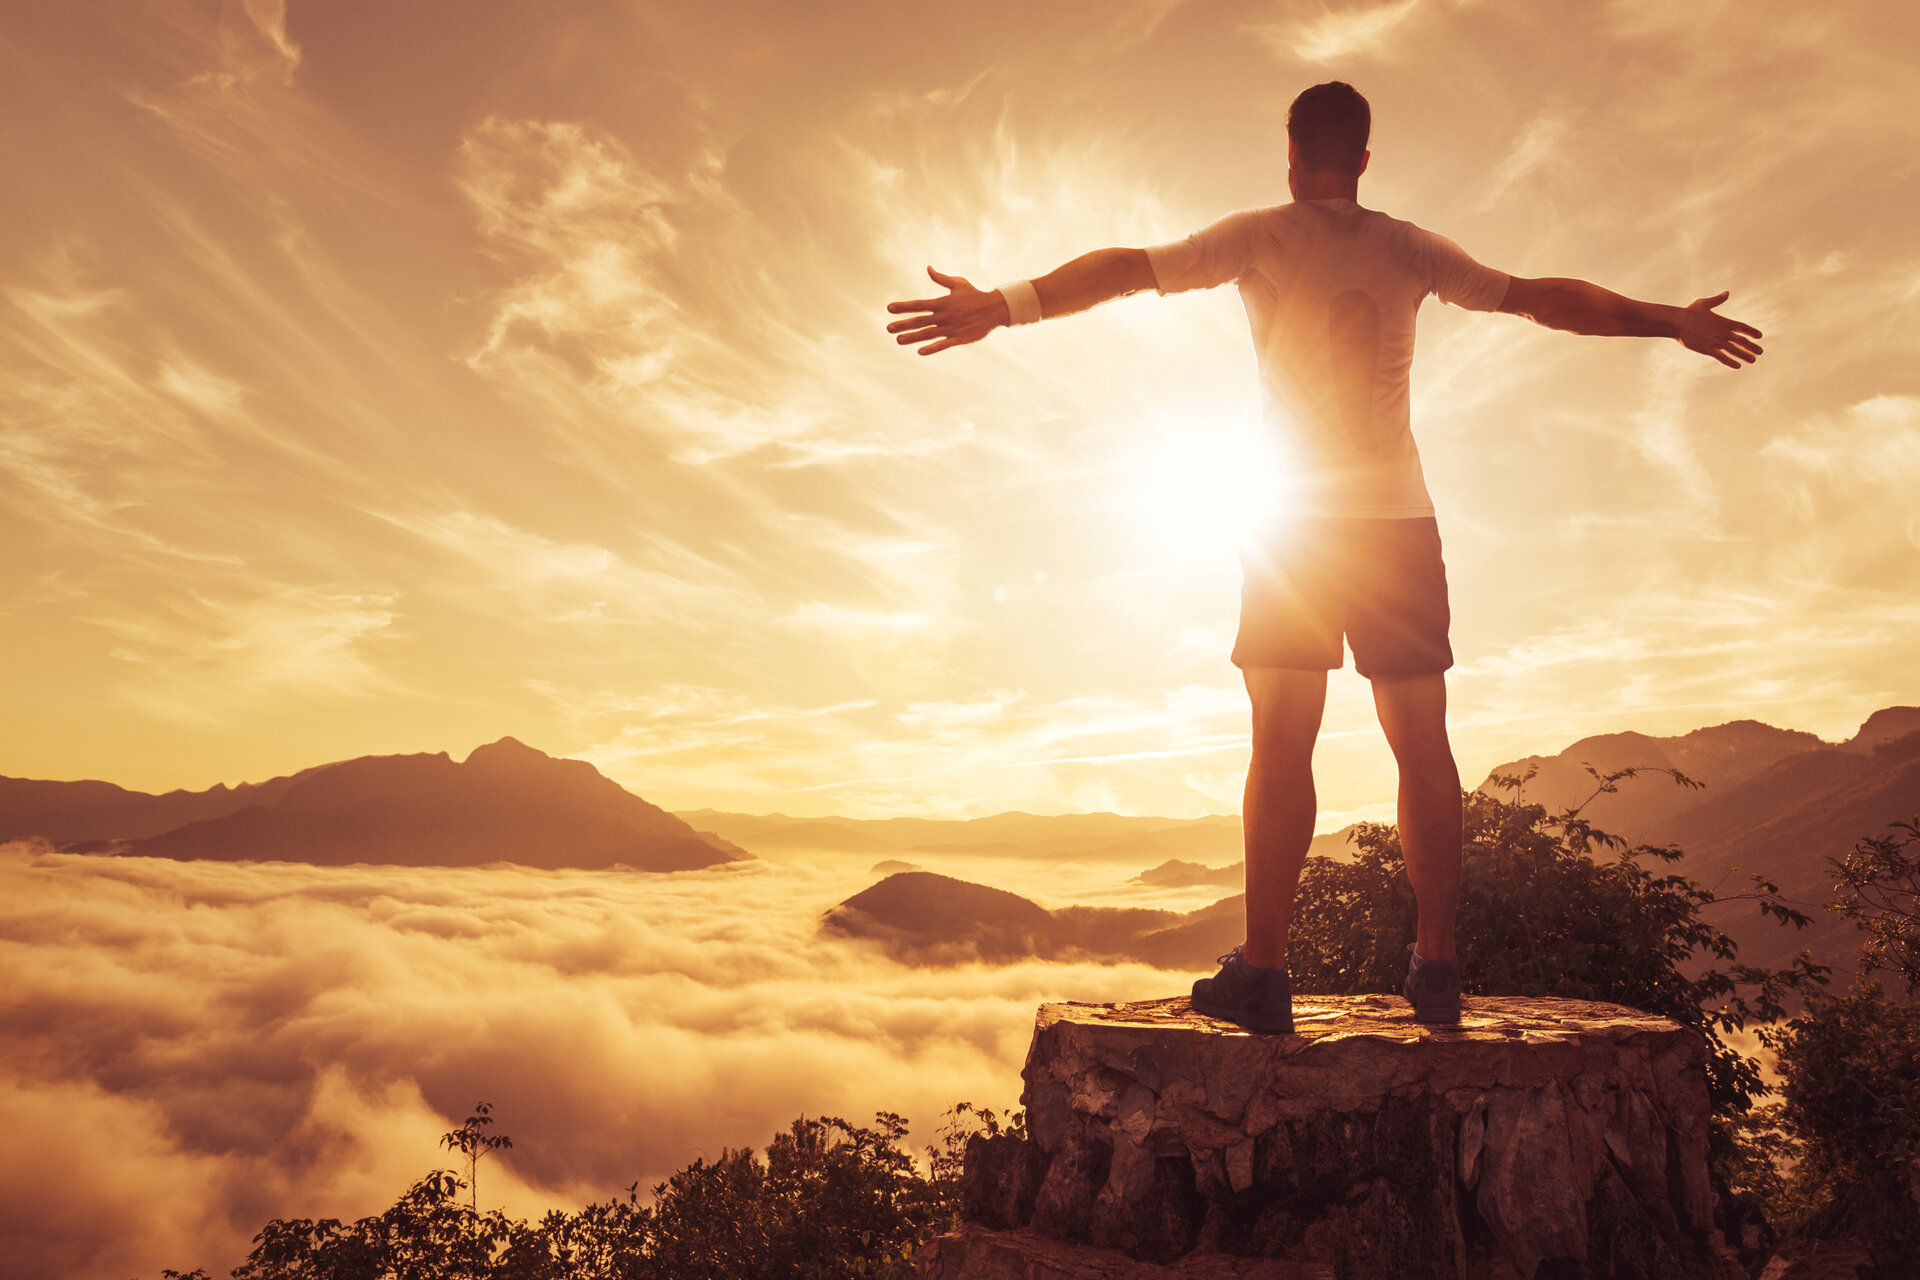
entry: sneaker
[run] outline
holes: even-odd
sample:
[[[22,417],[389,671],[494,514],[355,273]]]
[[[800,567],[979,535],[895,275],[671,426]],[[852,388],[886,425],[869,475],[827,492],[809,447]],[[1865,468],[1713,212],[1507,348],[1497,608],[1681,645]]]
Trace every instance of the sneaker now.
[[[1431,960],[1421,956],[1409,944],[1410,964],[1404,988],[1405,997],[1413,1007],[1415,1020],[1423,1023],[1456,1024],[1460,1021],[1461,999],[1458,959]]]
[[[1237,947],[1217,960],[1222,967],[1216,976],[1197,980],[1192,987],[1192,1006],[1197,1012],[1231,1021],[1257,1032],[1285,1034],[1293,1031],[1289,981],[1285,969],[1259,968],[1246,962],[1242,947]]]

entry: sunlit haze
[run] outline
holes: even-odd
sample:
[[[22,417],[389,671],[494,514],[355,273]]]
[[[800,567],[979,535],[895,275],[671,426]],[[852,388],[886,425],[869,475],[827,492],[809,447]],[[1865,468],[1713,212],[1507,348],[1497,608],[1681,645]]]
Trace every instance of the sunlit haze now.
[[[1414,374],[1414,421],[1446,543],[1455,617],[1454,727],[1463,773],[1614,728],[1666,734],[1744,716],[1843,738],[1874,708],[1920,695],[1920,395],[1914,358],[1920,291],[1920,80],[1908,7],[1766,3],[1105,5],[233,3],[8,4],[0,53],[7,198],[0,206],[0,461],[7,775],[201,789],[366,753],[467,749],[506,733],[599,767],[661,805],[807,813],[1235,812],[1246,758],[1244,697],[1227,658],[1236,604],[1238,515],[1261,476],[1244,458],[1255,371],[1234,292],[1137,299],[924,361],[887,339],[885,302],[925,294],[928,263],[987,284],[1039,273],[1088,248],[1174,240],[1228,210],[1285,200],[1283,111],[1302,86],[1340,76],[1370,95],[1377,123],[1361,201],[1449,235],[1486,264],[1521,275],[1579,275],[1660,302],[1731,290],[1726,311],[1767,331],[1767,358],[1736,374],[1665,341],[1580,339],[1428,302]],[[1393,777],[1360,680],[1335,679],[1321,755],[1323,826],[1382,811]]]
[[[1286,500],[1286,460],[1263,455],[1248,322],[1233,289],[1126,300],[926,358],[886,333],[889,301],[927,297],[929,265],[987,286],[1042,274],[1076,254],[1179,239],[1229,211],[1287,200],[1284,113],[1298,90],[1343,79],[1372,101],[1372,159],[1360,201],[1518,276],[1580,276],[1642,299],[1683,304],[1728,289],[1724,313],[1765,330],[1766,356],[1736,373],[1670,342],[1576,337],[1428,301],[1422,312],[1411,409],[1446,551],[1454,746],[1467,784],[1589,734],[1675,734],[1740,718],[1849,738],[1871,711],[1920,703],[1920,7],[1632,0],[933,4],[897,0],[0,0],[0,775],[163,790],[261,781],[329,761],[441,750],[585,761],[672,811],[970,818],[1034,813],[1237,814],[1248,759],[1248,706],[1229,660],[1241,585],[1237,549],[1249,520]],[[801,1115],[906,1115],[918,1150],[943,1110],[1017,1098],[1040,1001],[1165,997],[1195,977],[1128,961],[929,966],[821,927],[821,914],[911,861],[1046,905],[1197,910],[1236,892],[1234,819],[1194,824],[1184,846],[1134,838],[1151,823],[1081,816],[1046,822],[1134,834],[1030,846],[883,843],[825,822],[699,871],[311,865],[102,857],[21,840],[0,847],[0,1276],[226,1273],[272,1216],[364,1216],[454,1158],[435,1141],[483,1098],[516,1144],[487,1164],[476,1204],[533,1216],[642,1188]],[[1317,757],[1319,829],[1391,815],[1396,779],[1366,685],[1349,666],[1332,680]],[[575,765],[496,755],[670,823]],[[1205,857],[1208,876],[1139,879],[1163,859]]]

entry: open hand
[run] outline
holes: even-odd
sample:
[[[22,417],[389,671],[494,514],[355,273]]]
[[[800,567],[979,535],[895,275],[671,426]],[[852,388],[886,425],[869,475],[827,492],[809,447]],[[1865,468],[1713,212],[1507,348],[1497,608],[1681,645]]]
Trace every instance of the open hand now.
[[[887,312],[909,317],[892,322],[886,327],[900,345],[921,344],[918,355],[930,355],[948,348],[980,341],[993,329],[1009,323],[1010,318],[1005,298],[997,291],[980,291],[964,278],[946,275],[928,266],[928,277],[948,291],[946,297],[890,302]]]
[[[1713,309],[1725,302],[1730,295],[1724,291],[1712,297],[1698,299],[1682,310],[1676,338],[1691,350],[1711,357],[1730,368],[1739,369],[1743,363],[1752,363],[1764,350],[1753,340],[1762,336],[1761,331],[1751,325],[1719,315]]]

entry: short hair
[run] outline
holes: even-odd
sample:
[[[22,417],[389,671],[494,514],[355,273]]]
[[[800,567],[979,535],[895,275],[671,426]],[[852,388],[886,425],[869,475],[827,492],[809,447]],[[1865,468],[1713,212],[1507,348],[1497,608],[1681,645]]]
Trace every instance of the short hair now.
[[[1370,135],[1371,113],[1367,100],[1348,83],[1334,81],[1313,86],[1300,93],[1291,104],[1287,116],[1288,138],[1296,144],[1300,164],[1304,169],[1359,173]]]

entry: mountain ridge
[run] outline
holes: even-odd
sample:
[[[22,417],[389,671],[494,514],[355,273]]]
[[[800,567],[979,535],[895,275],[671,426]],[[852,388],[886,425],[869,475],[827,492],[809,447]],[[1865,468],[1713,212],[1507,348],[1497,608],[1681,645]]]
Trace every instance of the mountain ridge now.
[[[622,787],[585,761],[551,757],[508,736],[473,749],[459,764],[444,752],[362,757],[320,765],[268,783],[154,797],[101,783],[43,783],[0,778],[0,829],[6,839],[42,838],[72,850],[193,860],[452,866],[507,862],[545,868],[627,867],[653,871],[691,870],[751,859],[752,855],[718,836],[704,833]],[[209,811],[163,830],[149,829],[166,816]],[[89,798],[105,802],[89,816],[84,807]]]
[[[1766,877],[1813,919],[1805,930],[1788,930],[1729,904],[1714,919],[1740,945],[1743,962],[1781,966],[1803,948],[1837,964],[1837,983],[1844,984],[1855,947],[1851,923],[1822,907],[1832,897],[1830,858],[1841,858],[1863,837],[1884,834],[1889,824],[1920,812],[1920,707],[1893,706],[1872,713],[1853,737],[1838,743],[1744,719],[1664,739],[1631,733],[1584,737],[1554,756],[1532,756],[1494,768],[1479,790],[1503,795],[1495,779],[1534,771],[1519,796],[1554,811],[1578,807],[1597,827],[1635,843],[1677,846],[1684,856],[1675,869],[1727,894],[1736,893],[1753,874]],[[1597,795],[1587,764],[1605,774],[1623,768],[1678,769],[1704,788],[1685,789],[1648,778],[1620,782],[1616,792]]]

